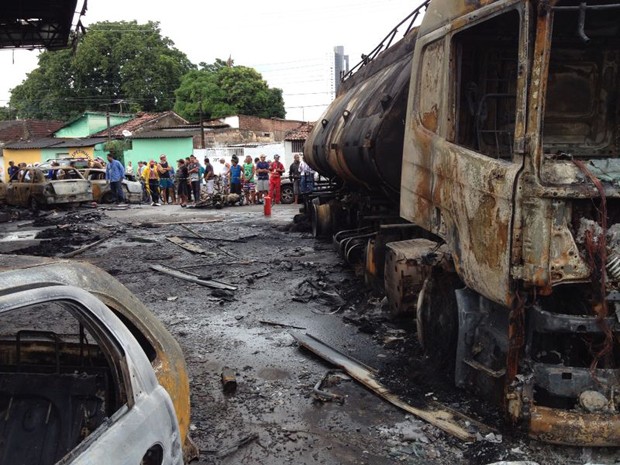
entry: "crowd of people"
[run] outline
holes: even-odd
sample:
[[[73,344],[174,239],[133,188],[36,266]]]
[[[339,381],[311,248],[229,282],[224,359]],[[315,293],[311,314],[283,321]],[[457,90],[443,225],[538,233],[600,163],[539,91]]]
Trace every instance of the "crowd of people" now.
[[[176,169],[162,153],[158,163],[154,160],[139,162],[137,173],[143,184],[152,206],[159,206],[163,204],[177,204],[184,208],[189,204],[195,205],[201,201],[204,195],[209,196],[217,192],[224,195],[235,194],[239,197],[238,203],[247,205],[264,203],[267,197],[272,204],[281,204],[281,180],[286,171],[277,153],[272,161],[267,161],[266,155],[262,154],[254,159],[250,156],[246,156],[241,164],[238,155],[233,155],[229,164],[221,157],[215,167],[207,157],[202,165],[194,155],[176,161]],[[313,192],[314,171],[296,154],[288,172],[294,193],[294,202],[298,203],[300,194]]]
[[[237,155],[233,155],[229,164],[224,158],[219,159],[215,167],[207,157],[202,165],[194,155],[177,160],[175,168],[165,154],[160,155],[159,160],[139,161],[136,173],[130,161],[126,167],[110,153],[107,157],[107,162],[99,157],[88,161],[88,168],[105,169],[105,176],[109,183],[117,205],[126,203],[122,182],[127,175],[137,176],[143,187],[143,200],[154,206],[165,204],[175,204],[185,207],[189,204],[196,205],[206,196],[212,195],[216,192],[226,195],[235,194],[239,197],[238,204],[263,204],[267,199],[273,204],[281,204],[281,182],[286,170],[277,153],[268,162],[265,154],[253,159],[248,154],[241,163]],[[314,172],[299,154],[294,154],[294,160],[288,170],[288,176],[293,188],[294,203],[299,203],[300,195],[312,192],[314,188]],[[8,174],[10,179],[14,179],[22,166],[15,166],[13,162],[9,162]],[[59,166],[58,162],[52,162],[52,168]],[[57,170],[50,170],[51,174]]]

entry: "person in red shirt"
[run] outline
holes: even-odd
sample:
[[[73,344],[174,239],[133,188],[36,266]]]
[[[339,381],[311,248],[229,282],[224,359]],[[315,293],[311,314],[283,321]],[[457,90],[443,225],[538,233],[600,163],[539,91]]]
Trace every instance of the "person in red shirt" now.
[[[281,197],[280,199],[281,192],[281,177],[285,170],[284,166],[279,160],[279,154],[274,154],[274,160],[271,164],[269,170],[270,175],[269,178],[269,194],[271,198],[272,206],[274,203],[281,204]]]

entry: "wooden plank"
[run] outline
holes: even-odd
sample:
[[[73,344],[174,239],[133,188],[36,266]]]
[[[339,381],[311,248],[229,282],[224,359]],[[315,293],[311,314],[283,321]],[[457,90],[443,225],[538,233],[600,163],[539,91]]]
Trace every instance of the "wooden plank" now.
[[[221,222],[224,220],[222,219],[212,219],[208,220],[193,220],[185,221],[167,222],[163,222],[149,223],[156,226],[174,225],[195,224],[205,224]]]
[[[233,291],[237,290],[237,287],[224,283],[218,281],[201,279],[200,277],[187,274],[169,267],[157,264],[151,264],[150,268],[161,273],[180,279],[214,289],[228,290]]]
[[[180,238],[176,236],[167,236],[166,239],[172,243],[192,253],[203,255],[213,256],[216,255],[212,252],[209,252],[194,244],[187,242]]]
[[[447,433],[463,441],[470,442],[477,440],[477,432],[483,437],[494,430],[476,420],[437,402],[429,403],[424,400],[422,407],[415,407],[410,405],[391,392],[376,379],[376,375],[372,370],[355,360],[329,346],[318,339],[308,334],[291,333],[299,344],[325,360],[340,368],[357,381],[391,404],[433,425]]]
[[[186,226],[183,224],[179,224],[182,228],[186,230],[199,239],[207,239],[203,236],[202,236],[190,228]],[[225,254],[233,258],[237,258],[235,255],[224,249],[215,244],[214,243],[213,247]]]
[[[60,258],[70,258],[78,255],[100,244],[109,239],[113,236],[113,234],[108,236],[107,236],[87,245],[75,250],[74,251],[59,255]]]

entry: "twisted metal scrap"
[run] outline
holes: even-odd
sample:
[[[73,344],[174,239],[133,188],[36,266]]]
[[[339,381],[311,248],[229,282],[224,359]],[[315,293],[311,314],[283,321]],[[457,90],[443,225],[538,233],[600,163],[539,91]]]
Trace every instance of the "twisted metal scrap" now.
[[[588,264],[592,272],[594,311],[599,326],[605,337],[602,347],[594,353],[594,357],[590,367],[591,374],[595,380],[594,371],[602,358],[610,354],[613,348],[613,334],[605,319],[608,315],[608,310],[606,298],[606,274],[605,267],[607,260],[607,202],[604,188],[600,180],[592,174],[583,161],[574,159],[572,161],[595,186],[600,194],[600,206],[598,210],[598,221],[601,228],[600,233],[597,238],[592,230],[586,230],[585,235],[585,245]]]

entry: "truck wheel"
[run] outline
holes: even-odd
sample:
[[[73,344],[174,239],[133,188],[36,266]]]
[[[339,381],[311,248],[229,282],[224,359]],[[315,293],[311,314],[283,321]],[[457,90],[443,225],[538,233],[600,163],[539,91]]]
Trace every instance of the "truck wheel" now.
[[[426,354],[439,361],[444,362],[450,366],[454,367],[458,337],[458,317],[456,296],[454,291],[463,286],[456,273],[449,273],[434,269],[430,276],[425,280],[422,290],[419,295],[416,310],[416,322],[418,339]]]
[[[281,202],[284,204],[289,204],[293,203],[294,199],[294,195],[293,186],[291,185],[286,185],[281,187]]]
[[[330,205],[328,204],[319,204],[317,199],[313,199],[317,202],[313,201],[312,206],[311,218],[312,224],[313,237],[327,237],[331,235],[332,231]]]

